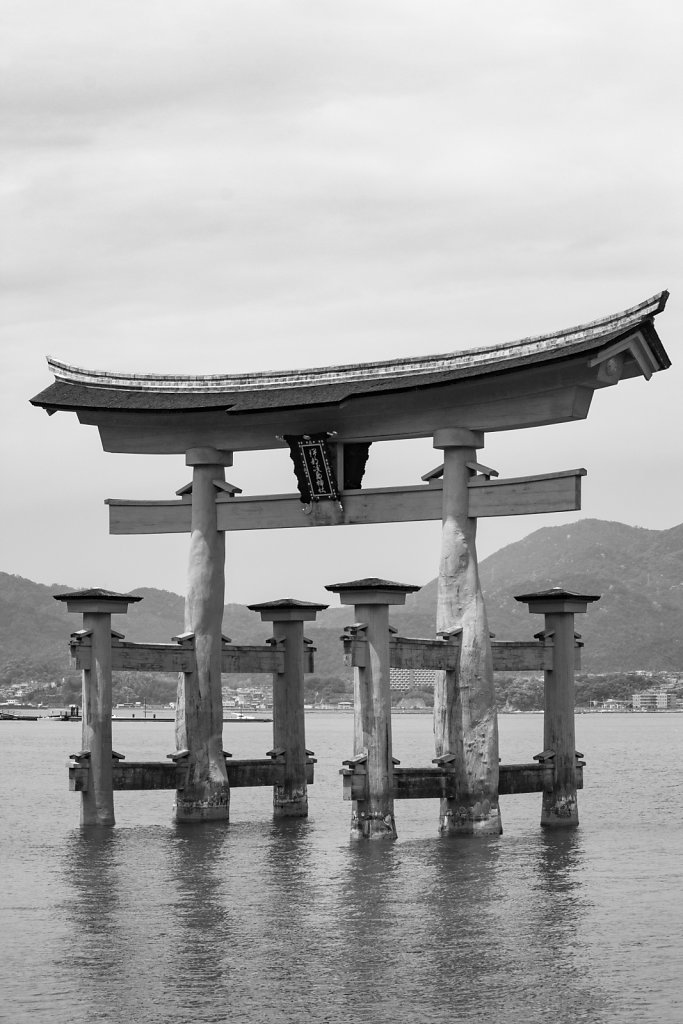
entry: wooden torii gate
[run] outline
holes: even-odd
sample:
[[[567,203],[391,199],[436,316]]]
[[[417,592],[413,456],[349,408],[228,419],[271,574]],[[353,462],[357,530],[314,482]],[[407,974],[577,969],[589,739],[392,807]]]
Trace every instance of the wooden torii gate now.
[[[437,631],[461,630],[457,694],[447,688],[445,672],[438,673],[435,694],[436,756],[455,749],[463,751],[457,798],[462,812],[455,818],[442,800],[441,832],[499,833],[498,747],[491,644],[478,573],[475,542],[477,517],[579,509],[582,469],[504,480],[476,460],[486,432],[531,427],[586,418],[595,391],[637,376],[648,378],[671,364],[654,328],[654,317],[663,310],[669,293],[663,292],[623,312],[561,332],[498,346],[432,356],[295,371],[207,376],[128,374],[82,370],[48,359],[55,382],[31,401],[48,412],[73,411],[82,423],[97,426],[105,452],[184,455],[193,472],[192,484],[179,489],[176,500],[140,501],[108,499],[112,534],[191,533],[185,629],[195,635],[196,675],[186,681],[187,700],[201,705],[191,758],[196,763],[194,795],[177,812],[182,821],[228,816],[228,778],[214,728],[221,702],[221,628],[224,600],[225,533],[242,530],[293,528],[441,519],[443,525],[437,612]],[[414,486],[368,489],[361,486],[369,445],[384,440],[431,436],[444,462]],[[299,479],[299,494],[246,496],[224,479],[235,452],[290,447]]]

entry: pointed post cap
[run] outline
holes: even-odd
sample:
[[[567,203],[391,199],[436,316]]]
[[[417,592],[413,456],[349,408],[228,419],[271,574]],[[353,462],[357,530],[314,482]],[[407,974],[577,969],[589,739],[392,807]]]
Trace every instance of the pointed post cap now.
[[[540,614],[567,613],[580,614],[586,612],[588,604],[599,600],[601,595],[589,595],[576,593],[560,587],[554,587],[543,591],[515,596],[516,601],[527,604],[530,613]]]
[[[254,604],[247,606],[251,610],[260,613],[262,621],[282,622],[291,621],[313,621],[319,611],[326,610],[328,605],[302,601],[291,598],[286,598],[273,601]]]
[[[129,604],[135,603],[144,599],[140,596],[129,594],[121,594],[98,588],[93,588],[52,595],[55,600],[66,603],[68,612],[81,613],[121,614],[127,613]]]
[[[406,595],[422,589],[419,585],[410,585],[372,577],[349,582],[326,585],[325,589],[339,595],[341,604],[346,605],[366,605],[370,604],[401,605],[405,603]]]

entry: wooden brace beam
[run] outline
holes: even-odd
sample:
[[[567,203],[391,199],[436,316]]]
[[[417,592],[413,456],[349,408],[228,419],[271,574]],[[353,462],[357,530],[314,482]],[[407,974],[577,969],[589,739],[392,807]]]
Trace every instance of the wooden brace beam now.
[[[394,668],[457,671],[460,653],[459,643],[433,639],[395,637],[390,640],[390,666]],[[495,672],[534,671],[547,671],[553,668],[553,644],[530,641],[492,641],[493,667]],[[367,642],[361,638],[344,637],[345,661],[354,667],[365,667]],[[578,642],[575,646],[575,668],[580,668],[581,646]]]
[[[116,762],[112,768],[113,790],[131,790],[184,789],[188,764],[181,759],[174,762]],[[226,767],[230,788],[240,788],[285,785],[285,761],[273,758],[233,760],[226,756]],[[87,761],[69,765],[69,789],[76,792],[88,792],[90,769]],[[308,757],[306,763],[306,784],[314,784],[315,758]]]
[[[405,768],[393,765],[393,799],[426,799],[457,798],[454,772],[441,767]],[[549,764],[530,763],[517,765],[499,765],[499,796],[548,791],[552,789],[555,769]],[[366,800],[366,775],[363,766],[356,768],[350,767],[341,769],[343,780],[343,800]],[[576,772],[577,789],[583,788],[583,765],[577,765]]]
[[[297,494],[261,495],[251,497],[231,496],[220,492],[216,498],[218,529],[227,532],[253,530],[440,520],[442,516],[442,481],[433,479],[431,483],[412,486],[341,491],[341,505],[326,500],[305,507]],[[581,509],[581,477],[587,473],[584,468],[557,473],[498,480],[474,477],[469,482],[469,514],[473,517],[482,517],[569,511]],[[140,501],[109,498],[105,503],[109,506],[110,534],[117,535],[174,533],[191,532],[191,503],[184,500]]]
[[[171,644],[155,644],[124,642],[112,640],[112,671],[177,672],[192,672],[194,667],[194,647]],[[284,672],[284,651],[280,648],[243,645],[233,645],[222,648],[221,673],[261,673],[280,674]],[[81,670],[90,670],[92,663],[92,646],[88,637],[70,642],[71,661],[74,668]],[[304,673],[314,673],[314,649],[307,645],[304,650]]]

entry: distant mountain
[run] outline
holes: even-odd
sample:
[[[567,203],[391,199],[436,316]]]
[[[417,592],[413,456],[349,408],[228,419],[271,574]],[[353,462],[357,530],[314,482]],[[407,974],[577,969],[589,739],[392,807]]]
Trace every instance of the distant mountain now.
[[[645,670],[658,671],[683,671],[683,524],[661,532],[597,520],[582,520],[568,526],[544,528],[488,557],[480,568],[491,629],[499,639],[528,639],[542,627],[542,620],[514,601],[514,595],[557,585],[585,593],[602,595],[585,616],[577,617],[577,630],[584,638],[583,670],[597,672]],[[73,589],[67,586],[46,586],[0,572],[0,684],[12,680],[58,678],[69,673],[66,646],[69,634],[80,626],[79,619],[53,600],[53,594]],[[177,594],[145,587],[135,592],[145,598],[126,615],[113,617],[113,627],[135,641],[166,642],[183,629],[184,600]],[[352,608],[336,607],[322,613],[304,632],[317,645],[316,670],[321,675],[343,675],[339,637],[343,625],[353,620]],[[391,622],[403,635],[434,636],[437,583],[433,580],[391,613]],[[224,631],[235,642],[263,644],[272,627],[242,605],[232,604],[225,608]]]
[[[20,577],[0,572],[0,684],[29,679],[44,680],[57,680],[71,675],[67,645],[70,634],[81,627],[81,617],[68,613],[64,604],[54,601],[54,595],[75,589],[68,585],[42,585]],[[129,616],[113,616],[112,627],[131,639],[161,642],[182,630],[184,600],[177,595],[162,591],[145,589],[138,592],[148,599],[132,606]]]
[[[65,654],[65,640],[75,626],[67,621],[66,610],[52,599],[52,594],[69,588],[47,587],[19,577],[0,573],[0,683],[22,680],[26,678],[57,679],[66,674],[68,659]]]
[[[513,596],[558,585],[577,592],[600,595],[600,600],[588,608],[587,614],[576,617],[576,627],[585,642],[582,664],[584,671],[601,672],[638,670],[683,671],[683,524],[665,531],[649,530],[589,518],[567,526],[543,528],[519,542],[505,547],[482,562],[480,572],[491,629],[498,639],[523,639],[542,629],[543,617],[529,614],[527,607],[516,602]],[[407,618],[423,620],[428,613],[434,615],[436,603],[436,579],[407,602]]]

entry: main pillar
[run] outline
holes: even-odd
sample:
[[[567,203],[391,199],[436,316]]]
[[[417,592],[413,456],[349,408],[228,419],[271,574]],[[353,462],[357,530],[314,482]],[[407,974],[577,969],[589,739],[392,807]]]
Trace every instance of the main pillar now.
[[[99,588],[55,595],[55,599],[66,603],[68,612],[83,614],[83,629],[91,634],[91,667],[82,671],[82,750],[88,755],[89,773],[87,789],[81,793],[81,825],[110,826],[115,824],[112,777],[112,693],[111,614],[126,614],[129,604],[142,600],[140,596],[117,594]]]
[[[468,481],[474,473],[467,464],[476,462],[476,449],[483,446],[483,433],[459,428],[437,430],[434,436],[434,447],[444,451],[442,531],[442,541],[438,583],[437,632],[444,633],[461,630],[461,652],[458,672],[437,672],[435,681],[434,724],[436,756],[455,754],[456,798],[443,798],[440,803],[440,834],[498,834],[502,832],[498,795],[498,738],[492,656],[488,623],[479,579],[476,550],[476,519],[469,517]]]
[[[390,637],[388,615],[388,605],[403,605],[407,594],[416,591],[419,587],[372,578],[326,586],[327,590],[339,594],[341,603],[354,606],[357,623],[356,638],[365,641],[363,663],[354,669],[354,760],[364,758],[367,772],[365,798],[354,801],[350,837],[358,839],[395,839],[397,835],[394,816],[390,675]]]
[[[273,638],[275,649],[283,651],[283,672],[273,674],[273,747],[284,760],[284,784],[274,786],[273,805],[275,817],[305,817],[308,813],[308,804],[306,775],[307,755],[305,736],[304,691],[305,659],[303,625],[304,621],[315,621],[317,612],[327,609],[327,605],[308,603],[291,599],[257,604],[248,606],[250,610],[260,612],[262,620],[273,622]]]
[[[527,604],[531,613],[545,615],[545,637],[553,642],[553,669],[545,671],[544,751],[541,757],[555,768],[552,788],[543,792],[541,826],[553,828],[576,827],[579,822],[576,779],[577,753],[575,747],[575,639],[574,616],[586,612],[588,604],[599,600],[599,596],[577,594],[557,587],[547,591],[517,596],[515,600]]]
[[[225,481],[224,465],[232,465],[232,453],[208,448],[195,448],[186,451],[186,464],[193,467],[191,530],[187,592],[185,606],[185,630],[194,634],[196,660],[194,672],[180,675],[176,719],[176,749],[189,751],[188,774],[185,789],[176,793],[175,817],[180,823],[229,818],[229,786],[222,745],[223,715],[221,677],[221,645],[225,582],[225,536],[217,528],[216,501],[216,484]]]

